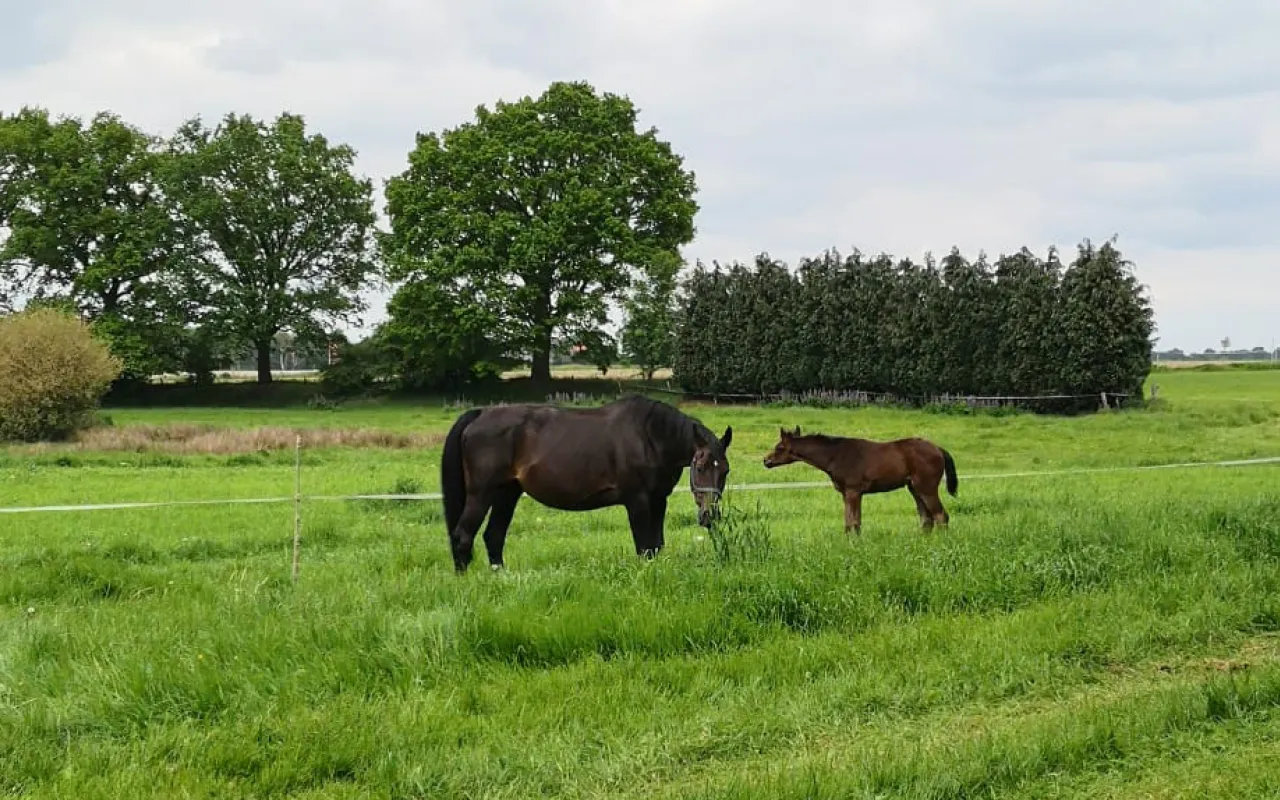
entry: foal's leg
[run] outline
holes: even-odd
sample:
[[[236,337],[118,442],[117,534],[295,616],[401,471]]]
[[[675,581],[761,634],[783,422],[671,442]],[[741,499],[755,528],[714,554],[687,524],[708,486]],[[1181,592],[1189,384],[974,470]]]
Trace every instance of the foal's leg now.
[[[518,483],[513,483],[497,492],[483,535],[491,568],[496,570],[503,568],[503,554],[505,539],[519,500],[523,491]]]
[[[931,470],[927,488],[922,486],[922,493],[934,524],[946,528],[949,522],[949,516],[941,502],[940,495],[944,474],[943,464],[939,460],[936,471]]]
[[[646,494],[632,498],[626,502],[626,509],[637,556],[652,558],[658,553],[654,546],[652,531],[652,501]]]
[[[461,574],[466,571],[472,559],[474,538],[489,509],[486,499],[477,492],[468,493],[462,514],[457,525],[450,533],[451,546],[456,572]]]
[[[854,490],[847,490],[844,492],[845,508],[845,534],[848,535],[852,531],[860,536],[861,516],[861,506],[862,494]]]
[[[945,509],[936,488],[933,492],[924,494],[925,501],[934,523],[939,526],[944,528],[948,527],[949,521],[949,515]]]
[[[915,502],[922,529],[926,531],[931,530],[934,524],[932,515],[920,492],[915,487],[912,483],[908,483],[907,487]]]

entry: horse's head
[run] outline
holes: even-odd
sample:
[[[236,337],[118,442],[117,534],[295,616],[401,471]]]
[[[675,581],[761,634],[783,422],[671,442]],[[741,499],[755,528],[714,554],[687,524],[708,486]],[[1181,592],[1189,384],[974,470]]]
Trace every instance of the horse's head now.
[[[690,488],[694,495],[698,509],[698,525],[709,529],[713,521],[719,517],[719,499],[724,490],[730,467],[726,452],[732,440],[732,427],[728,426],[722,437],[717,439],[714,434],[699,432],[695,438],[695,450],[690,467]]]
[[[766,455],[763,460],[763,465],[768,469],[792,463],[799,459],[792,449],[792,440],[802,434],[798,425],[793,432],[780,428],[780,439],[771,452]]]

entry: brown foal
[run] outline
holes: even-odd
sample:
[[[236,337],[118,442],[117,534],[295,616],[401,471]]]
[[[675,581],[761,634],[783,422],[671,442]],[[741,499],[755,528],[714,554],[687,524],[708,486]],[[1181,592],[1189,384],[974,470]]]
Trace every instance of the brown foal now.
[[[893,491],[906,486],[914,498],[923,530],[930,530],[936,524],[946,528],[950,519],[939,498],[939,486],[945,474],[947,491],[954,497],[958,484],[954,461],[948,452],[927,440],[915,437],[883,442],[818,434],[801,435],[798,425],[794,431],[780,430],[780,440],[763,461],[765,468],[772,468],[800,461],[808,464],[826,473],[845,500],[845,532],[861,533],[861,501],[863,495]]]

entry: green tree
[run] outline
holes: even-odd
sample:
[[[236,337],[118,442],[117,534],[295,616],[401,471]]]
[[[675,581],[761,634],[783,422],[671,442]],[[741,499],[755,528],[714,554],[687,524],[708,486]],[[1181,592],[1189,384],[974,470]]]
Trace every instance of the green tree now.
[[[674,316],[677,330],[673,351],[672,366],[673,380],[691,391],[711,393],[725,389],[721,357],[738,349],[736,339],[721,337],[732,334],[734,328],[725,322],[731,280],[716,263],[710,270],[700,260],[681,283]],[[717,340],[722,344],[716,347]]]
[[[824,371],[826,388],[878,392],[895,392],[892,380],[895,365],[894,355],[884,344],[892,335],[896,323],[885,314],[892,307],[896,284],[896,265],[886,253],[869,260],[856,248],[835,271],[831,278],[830,288],[822,299],[819,313],[832,323],[828,342],[828,364]],[[797,324],[808,324],[803,319]]]
[[[799,389],[804,382],[811,380],[808,341],[804,336],[808,298],[796,277],[782,263],[761,252],[750,266],[735,262],[724,268],[716,262],[710,271],[699,262],[685,280],[674,318],[677,331],[672,366],[674,380],[693,391],[715,394],[766,394]]]
[[[511,335],[508,323],[500,317],[498,309],[467,301],[444,285],[423,281],[412,281],[392,295],[387,308],[388,319],[379,329],[376,337],[382,350],[396,366],[401,387],[412,390],[437,389],[456,389],[475,381],[494,377],[518,362],[509,349]]]
[[[1060,390],[1060,363],[1063,350],[1062,333],[1057,323],[1061,269],[1055,251],[1051,249],[1048,260],[1041,260],[1024,247],[1018,253],[1002,256],[996,263],[997,291],[1000,297],[1000,312],[997,359],[1005,382],[999,392],[1014,395],[1054,394]]]
[[[380,241],[393,279],[432,284],[452,294],[458,306],[480,306],[511,323],[509,349],[531,356],[534,380],[549,381],[552,344],[557,335],[569,339],[606,323],[608,301],[620,301],[634,277],[666,264],[693,235],[695,179],[655,130],[638,131],[636,109],[627,97],[598,93],[586,82],[555,82],[539,97],[478,107],[473,121],[442,133],[419,134],[406,171],[386,182],[386,197],[391,229]]]
[[[767,394],[779,393],[797,386],[796,366],[800,363],[797,353],[797,330],[804,321],[797,320],[795,314],[799,297],[799,284],[783,262],[773,259],[766,253],[758,255],[733,316],[739,323],[743,357],[739,363],[740,373],[743,377],[742,389],[750,393]]]
[[[675,259],[669,259],[667,265],[656,263],[651,273],[637,280],[623,304],[625,319],[620,338],[622,354],[641,370],[646,380],[651,380],[657,369],[671,366],[674,358],[676,330],[674,308],[677,275],[679,264]]]
[[[183,303],[178,281],[186,262],[182,225],[169,209],[160,180],[166,159],[157,139],[103,111],[86,123],[76,118],[51,119],[44,109],[24,108],[11,117],[0,118],[0,221],[10,232],[0,245],[0,275],[7,289],[0,294],[24,294],[34,299],[63,300],[92,323],[124,365],[125,377],[142,378],[179,365],[182,325],[192,310]]]
[[[919,397],[929,394],[931,370],[938,369],[939,354],[929,315],[929,300],[940,287],[939,275],[930,257],[924,264],[917,264],[909,258],[898,259],[891,284],[892,301],[882,314],[882,346],[891,357],[890,382],[895,393]]]
[[[998,342],[996,335],[998,323],[992,272],[983,253],[973,262],[968,261],[954,246],[949,254],[940,261],[940,272],[946,290],[945,336],[936,344],[945,355],[942,370],[935,383],[935,391],[956,394],[985,394],[992,391],[994,365]]]
[[[193,274],[211,310],[208,322],[229,344],[254,347],[259,383],[270,383],[272,339],[283,330],[293,334],[300,343],[321,344],[326,331],[341,321],[355,321],[365,305],[359,294],[379,276],[371,244],[375,216],[371,182],[353,174],[354,150],[346,145],[333,145],[321,134],[308,134],[303,117],[285,112],[269,124],[246,115],[229,114],[212,130],[194,118],[180,127],[171,144],[174,158],[169,176],[170,191],[181,213],[191,222],[198,250]]]
[[[869,260],[857,251],[842,259],[834,250],[801,262],[794,279],[784,265],[761,255],[752,270],[739,264],[707,271],[700,263],[683,284],[675,316],[678,330],[673,361],[673,376],[687,392],[704,393],[803,391],[812,389],[863,390],[920,399],[944,393],[1042,394],[1060,391],[1088,393],[1138,393],[1150,367],[1153,323],[1149,301],[1112,243],[1097,249],[1086,243],[1065,276],[1055,250],[1042,262],[1025,250],[1000,258],[993,268],[982,253],[971,263],[954,248],[939,264],[927,253],[923,265],[884,254]]]
[[[1103,392],[1129,393],[1142,397],[1142,385],[1150,370],[1153,345],[1152,336],[1155,330],[1153,311],[1144,290],[1131,271],[1131,264],[1124,259],[1112,239],[1098,248],[1087,240],[1079,246],[1077,257],[1065,271],[1061,284],[1061,307],[1059,321],[1065,343],[1062,371],[1068,390],[1083,394]]]

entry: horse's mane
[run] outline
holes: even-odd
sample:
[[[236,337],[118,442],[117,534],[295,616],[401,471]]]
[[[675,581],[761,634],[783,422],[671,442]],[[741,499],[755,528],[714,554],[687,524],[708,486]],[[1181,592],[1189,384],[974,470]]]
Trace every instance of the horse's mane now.
[[[806,444],[824,449],[845,447],[862,440],[850,437],[833,435],[822,433],[807,433],[793,438],[796,443]]]
[[[636,407],[643,412],[646,426],[659,437],[692,442],[695,438],[695,433],[700,433],[709,441],[717,441],[715,434],[701,422],[670,405],[642,395],[627,395],[617,401],[619,405]]]
[[[797,439],[827,445],[839,444],[847,440],[847,437],[834,436],[822,433],[810,433],[795,437]]]

